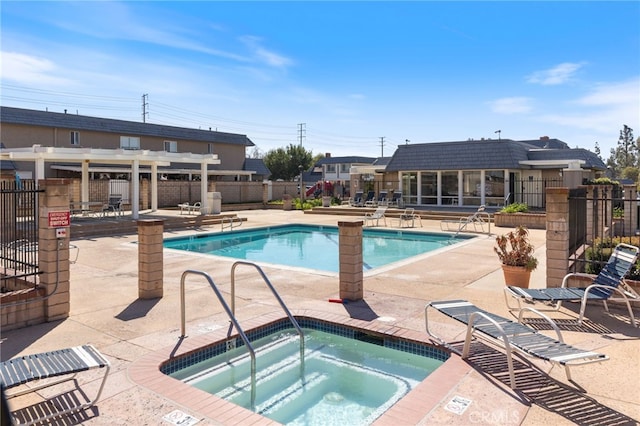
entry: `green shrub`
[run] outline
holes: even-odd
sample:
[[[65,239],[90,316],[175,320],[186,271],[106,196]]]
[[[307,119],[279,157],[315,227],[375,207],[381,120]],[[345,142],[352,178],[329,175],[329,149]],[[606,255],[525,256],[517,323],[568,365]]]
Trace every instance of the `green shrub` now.
[[[587,261],[585,269],[585,272],[592,274],[598,274],[609,258],[613,250],[617,244],[622,243],[629,244],[640,248],[640,236],[633,236],[631,237],[620,237],[596,239],[592,247],[587,248],[585,255]],[[633,280],[640,280],[640,259],[638,259],[634,267],[629,273],[627,277]]]
[[[506,206],[501,209],[501,212],[506,213],[523,213],[528,212],[528,205],[525,203],[513,203],[507,206]]]
[[[588,184],[593,185],[611,185],[618,186],[619,182],[610,178],[606,177],[601,177],[596,179],[590,180],[589,179]]]

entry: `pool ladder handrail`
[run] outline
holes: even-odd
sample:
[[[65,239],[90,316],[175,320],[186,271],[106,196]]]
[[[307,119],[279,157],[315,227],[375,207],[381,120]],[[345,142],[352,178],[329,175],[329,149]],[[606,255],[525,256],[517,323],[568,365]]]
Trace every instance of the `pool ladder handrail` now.
[[[251,266],[255,268],[261,276],[268,287],[295,328],[299,336],[300,342],[300,359],[302,368],[304,368],[304,335],[302,330],[297,321],[293,316],[264,272],[257,264],[245,261],[237,261],[232,265],[231,272],[231,312],[235,317],[235,271],[237,266],[242,265]]]
[[[234,224],[235,220],[233,219],[239,219],[238,216],[233,216],[231,217],[223,217],[221,221],[221,231],[224,232],[225,228],[225,221],[228,220],[230,224],[226,227],[228,228],[232,231],[234,227]],[[240,219],[238,227],[242,225],[242,219],[241,221]]]
[[[248,350],[251,358],[251,407],[254,408],[255,404],[256,366],[256,360],[255,351],[246,335],[240,326],[233,312],[229,307],[211,277],[206,272],[194,270],[186,270],[182,273],[180,287],[181,319],[181,334],[180,338],[183,339],[186,337],[186,324],[185,295],[185,277],[192,274],[202,276],[206,279],[216,295],[227,314],[231,322],[238,332],[238,333]]]

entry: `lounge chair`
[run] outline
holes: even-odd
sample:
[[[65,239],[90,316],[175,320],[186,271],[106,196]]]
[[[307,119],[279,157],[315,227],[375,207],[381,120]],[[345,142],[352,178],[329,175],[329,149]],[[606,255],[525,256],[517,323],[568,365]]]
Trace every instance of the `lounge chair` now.
[[[484,339],[490,343],[503,347],[506,352],[511,388],[516,389],[516,383],[512,357],[512,351],[559,364],[565,367],[567,379],[571,380],[570,366],[600,362],[609,359],[606,355],[577,348],[564,343],[561,332],[553,321],[543,314],[531,308],[525,309],[540,316],[550,324],[556,333],[557,339],[544,335],[520,322],[515,322],[483,310],[464,300],[434,301],[425,306],[425,324],[427,333],[442,344],[465,358],[469,355],[471,339],[475,336]],[[429,330],[428,311],[430,307],[466,325],[467,330],[462,353]]]
[[[385,206],[388,204],[387,195],[387,191],[381,191],[378,195],[377,199],[376,200],[376,205],[379,206]]]
[[[608,312],[607,300],[614,300],[613,296],[617,293],[621,297],[614,299],[626,302],[632,326],[637,327],[629,299],[640,300],[640,296],[629,286],[624,282],[624,278],[636,262],[639,250],[637,247],[625,244],[619,244],[614,249],[607,263],[597,276],[583,273],[570,273],[564,277],[560,288],[531,289],[509,286],[505,287],[505,297],[507,305],[510,311],[518,311],[522,309],[522,302],[534,303],[538,302],[551,305],[551,308],[538,310],[558,311],[564,301],[570,301],[581,302],[578,324],[582,324],[587,301],[602,301],[607,312]],[[575,288],[567,286],[571,277],[586,277],[592,279],[592,283],[586,287]],[[513,299],[517,301],[517,306],[512,306],[509,301]]]
[[[421,216],[415,213],[415,208],[407,208],[399,217],[399,226],[403,228],[405,223],[410,224],[411,227],[414,227],[417,220],[422,228]]]
[[[401,207],[403,206],[402,197],[402,192],[395,191],[392,195],[391,201],[390,199],[388,203],[388,204],[391,208],[391,206],[396,207]]]
[[[368,213],[364,215],[365,226],[371,221],[373,225],[373,223],[374,219],[376,223],[376,226],[379,226],[379,221],[380,219],[384,220],[385,227],[386,225],[386,221],[385,212],[388,208],[385,206],[377,208],[374,213]]]
[[[180,210],[180,214],[181,216],[184,211],[187,214],[195,213],[199,213],[201,208],[201,203],[197,202],[192,205],[187,202],[185,203],[178,204],[178,206]]]
[[[108,203],[103,205],[102,212],[105,217],[108,213],[113,212],[114,216],[118,215],[122,215],[122,195],[118,194],[113,194],[109,196]]]
[[[363,200],[363,191],[359,191],[355,193],[355,196],[349,199],[349,205],[352,207],[361,207],[364,205]]]
[[[473,226],[473,232],[478,232],[478,228],[482,232],[490,233],[490,227],[491,217],[489,213],[485,211],[485,205],[481,205],[473,214],[458,220],[442,220],[440,224],[441,230],[446,231],[455,231],[457,232],[470,231]]]
[[[375,191],[369,191],[365,200],[364,201],[364,206],[369,207],[375,207],[376,205]]]
[[[55,377],[66,376],[59,380],[49,381],[45,383],[6,395],[8,399],[29,393],[74,379],[77,373],[99,368],[104,368],[104,375],[94,399],[90,401],[62,407],[59,411],[51,412],[43,412],[41,417],[32,419],[25,423],[18,423],[16,418],[15,424],[28,424],[39,423],[47,419],[91,407],[97,402],[102,392],[110,367],[109,361],[96,349],[90,345],[85,345],[32,355],[28,355],[5,361],[0,364],[0,379],[7,390],[16,387],[35,381]]]

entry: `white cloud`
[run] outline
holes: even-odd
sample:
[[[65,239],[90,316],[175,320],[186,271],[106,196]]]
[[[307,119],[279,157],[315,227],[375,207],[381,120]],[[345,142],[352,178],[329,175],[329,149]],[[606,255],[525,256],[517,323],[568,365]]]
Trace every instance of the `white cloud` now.
[[[532,99],[527,97],[507,97],[505,98],[497,99],[489,102],[492,111],[496,113],[503,114],[518,114],[527,113],[532,110]]]
[[[585,62],[575,63],[565,62],[547,70],[537,71],[527,77],[527,82],[544,85],[558,85],[566,83],[572,79],[578,70],[584,66]]]
[[[588,106],[611,105],[618,105],[622,106],[626,105],[637,110],[640,103],[640,77],[632,80],[623,82],[602,84],[597,85],[590,93],[575,101],[578,104]]]
[[[3,80],[6,80],[24,84],[42,85],[63,83],[65,80],[51,75],[59,71],[54,63],[47,59],[21,53],[1,51],[0,55],[2,59],[1,71]]]
[[[560,113],[543,115],[539,118],[543,121],[603,133],[614,134],[625,124],[633,127],[639,125],[640,115],[640,77],[629,81],[601,84],[597,85],[587,94],[575,100],[569,102],[572,112],[565,114]]]
[[[260,61],[270,66],[278,68],[285,68],[292,65],[293,61],[289,58],[264,48],[261,44],[261,39],[253,36],[244,36],[239,39],[251,50],[254,57]]]

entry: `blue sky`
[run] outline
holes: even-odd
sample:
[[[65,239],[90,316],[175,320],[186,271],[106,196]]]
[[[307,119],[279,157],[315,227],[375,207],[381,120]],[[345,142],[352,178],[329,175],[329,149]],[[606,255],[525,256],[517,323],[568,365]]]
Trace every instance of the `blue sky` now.
[[[558,138],[572,146],[593,150],[597,141],[606,160],[624,124],[632,127],[637,138],[640,130],[640,2],[549,1],[545,2],[383,2],[282,2],[150,1],[110,2],[1,1],[1,105],[142,121],[142,94],[148,94],[147,122],[246,134],[262,152],[299,143],[299,123],[305,123],[302,144],[315,154],[391,156],[398,144],[493,138],[517,139]]]

